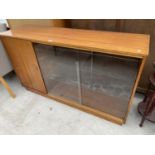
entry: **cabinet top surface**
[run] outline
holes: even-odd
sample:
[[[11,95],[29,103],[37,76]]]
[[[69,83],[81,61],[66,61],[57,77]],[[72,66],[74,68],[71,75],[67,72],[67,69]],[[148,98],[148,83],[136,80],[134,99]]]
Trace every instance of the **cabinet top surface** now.
[[[30,27],[26,26],[28,27],[21,27],[16,29],[3,32],[0,32],[0,36],[4,36],[9,37],[22,39],[29,40],[33,42],[43,43],[46,44],[65,47],[81,49],[100,52],[126,56],[140,57],[144,57],[148,55],[149,50],[149,46],[150,36],[148,35],[140,34],[124,33],[116,32],[100,31],[88,30],[72,29],[68,28],[48,27]]]

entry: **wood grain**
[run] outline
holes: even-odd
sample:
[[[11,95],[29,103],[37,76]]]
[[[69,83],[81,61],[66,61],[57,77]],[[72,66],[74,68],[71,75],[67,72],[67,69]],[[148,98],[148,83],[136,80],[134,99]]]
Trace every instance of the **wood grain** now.
[[[68,28],[83,29],[99,30],[110,31],[115,31],[116,19],[68,19],[66,20],[65,21],[65,26]]]
[[[11,29],[15,29],[22,26],[26,25],[33,26],[44,26],[59,27],[64,27],[65,25],[65,21],[62,19],[7,19],[7,23],[8,21],[9,26]]]
[[[24,86],[31,88],[33,88],[39,91],[46,93],[46,90],[42,78],[39,67],[37,63],[36,57],[33,49],[32,46],[31,42],[23,40],[18,39],[6,38],[2,38],[2,41],[5,47],[12,62],[14,68],[21,81]]]
[[[63,28],[40,27],[38,27],[34,26],[36,27],[24,27],[0,33],[0,36],[4,36],[23,39],[28,40],[35,42],[66,47],[95,51],[105,53],[135,57],[144,57],[148,55],[149,49],[149,43],[150,37],[149,35],[137,34],[123,33],[113,32],[86,30],[71,29]]]

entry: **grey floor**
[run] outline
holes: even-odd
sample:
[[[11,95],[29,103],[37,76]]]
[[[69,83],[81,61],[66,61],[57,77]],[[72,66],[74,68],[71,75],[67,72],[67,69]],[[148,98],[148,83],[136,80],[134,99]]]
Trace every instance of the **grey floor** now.
[[[138,125],[142,117],[137,113],[137,107],[138,103],[142,100],[143,96],[139,94],[135,94],[134,102],[130,111],[126,125],[120,126],[115,124],[76,109],[47,98],[41,96],[28,91],[23,87],[20,84],[16,76],[12,76],[5,78],[15,92],[17,97],[14,99],[11,98],[0,83],[0,134],[77,134],[75,135],[83,134],[87,135],[88,134],[94,135],[103,134],[116,134],[114,135],[123,134],[155,134],[155,124],[149,123],[151,122],[146,121],[143,128],[140,128]]]

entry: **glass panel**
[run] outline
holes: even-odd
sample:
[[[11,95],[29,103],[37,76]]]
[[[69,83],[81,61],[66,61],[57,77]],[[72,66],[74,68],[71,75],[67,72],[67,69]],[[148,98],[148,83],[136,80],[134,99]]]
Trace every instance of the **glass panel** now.
[[[34,46],[36,53],[44,79],[47,89],[49,94],[53,95],[67,99],[74,100],[72,101],[80,102],[79,93],[79,89],[77,69],[78,66],[77,55],[76,51],[72,51],[72,49],[56,47],[45,45],[38,44],[34,44]]]
[[[34,46],[46,86],[49,94],[53,95],[74,101],[78,103],[113,115],[120,118],[124,118],[126,114],[131,93],[136,78],[139,65],[139,59],[137,59],[114,56],[92,52],[88,52],[80,50],[71,49],[38,44],[34,44]]]
[[[131,93],[136,77],[138,69],[139,63],[138,59],[133,59],[121,57],[117,57],[104,54],[84,53],[80,53],[80,72],[81,78],[82,100],[82,104],[113,115],[122,118],[124,118],[127,111],[128,105],[129,100]]]

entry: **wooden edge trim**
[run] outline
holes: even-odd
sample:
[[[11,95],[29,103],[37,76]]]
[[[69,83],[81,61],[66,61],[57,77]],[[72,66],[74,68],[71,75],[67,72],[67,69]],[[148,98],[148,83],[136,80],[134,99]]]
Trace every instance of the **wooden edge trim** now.
[[[137,86],[141,76],[144,66],[146,59],[146,57],[142,59],[141,62],[139,70],[137,76],[133,89],[130,97],[128,108],[124,121],[124,125],[126,123],[127,117],[132,104],[133,99],[136,91]]]
[[[105,54],[110,54],[118,56],[123,56],[135,58],[143,58],[147,56],[147,55],[136,53],[138,54],[126,52],[125,55],[123,52],[116,50],[105,49],[101,49],[93,47],[87,47],[72,45],[65,44],[61,43],[53,42],[41,41],[33,39],[23,38],[19,37],[15,37],[2,35],[1,34],[0,38],[4,38],[3,37],[7,38],[11,38],[25,40],[36,43],[44,44],[45,45],[58,46],[66,48],[71,48],[79,50],[91,51],[97,52]]]
[[[32,47],[34,56],[39,69],[40,70],[38,70],[41,76],[45,90],[46,95],[48,93],[47,89],[43,75],[42,71],[41,70],[40,64],[37,56],[36,53],[35,49],[33,45],[33,42],[30,42],[31,46]]]

